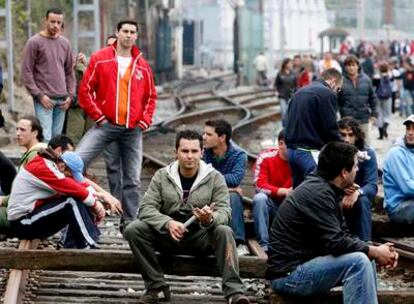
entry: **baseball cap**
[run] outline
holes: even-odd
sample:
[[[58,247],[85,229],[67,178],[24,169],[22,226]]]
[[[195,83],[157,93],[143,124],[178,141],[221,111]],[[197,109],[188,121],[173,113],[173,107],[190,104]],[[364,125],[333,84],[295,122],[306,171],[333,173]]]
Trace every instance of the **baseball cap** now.
[[[408,117],[407,118],[403,123],[405,125],[410,124],[408,123],[413,123],[414,125],[414,114],[413,114]]]
[[[65,151],[61,156],[62,161],[65,163],[72,173],[74,179],[80,182],[84,182],[83,171],[84,165],[83,161],[79,155],[75,152],[69,151]]]

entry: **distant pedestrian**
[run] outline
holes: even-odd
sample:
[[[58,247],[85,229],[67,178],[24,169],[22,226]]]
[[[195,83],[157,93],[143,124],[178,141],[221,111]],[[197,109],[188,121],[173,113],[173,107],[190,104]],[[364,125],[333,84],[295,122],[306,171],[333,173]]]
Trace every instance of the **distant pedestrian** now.
[[[73,99],[75,92],[75,79],[73,71],[73,55],[69,41],[61,35],[61,29],[63,22],[63,12],[59,9],[54,8],[47,10],[44,20],[44,29],[34,36],[30,38],[26,44],[22,58],[22,81],[28,91],[33,97],[36,116],[42,124],[45,140],[47,142],[54,136],[62,132],[65,116],[65,112],[69,107]]]
[[[292,69],[292,60],[289,58],[285,58],[282,62],[280,70],[275,79],[274,86],[276,92],[278,96],[279,103],[281,111],[282,122],[284,126],[286,122],[286,115],[287,111],[288,103],[293,94],[296,87],[296,77]]]
[[[369,143],[369,125],[370,121],[375,121],[375,118],[378,116],[376,108],[377,102],[372,83],[370,78],[366,74],[362,72],[358,58],[354,55],[350,55],[344,60],[345,71],[343,81],[343,85],[338,95],[338,104],[341,117],[345,117],[349,116],[355,118],[360,123],[365,135],[367,143]]]
[[[322,73],[326,70],[331,68],[335,68],[337,70],[341,73],[342,73],[342,69],[338,61],[333,58],[333,54],[330,52],[326,52],[324,55],[323,59],[320,61],[319,66],[319,72]]]
[[[267,78],[268,62],[266,57],[263,53],[259,53],[255,58],[253,62],[253,66],[255,67],[257,76],[256,77],[256,84],[262,87],[266,87],[268,83],[267,82]]]
[[[378,139],[388,138],[388,127],[390,123],[390,120],[392,108],[392,86],[393,78],[389,72],[387,63],[382,63],[379,67],[379,73],[378,78],[373,78],[373,83],[378,100],[377,108],[378,116],[376,123],[379,131],[379,135]]]
[[[342,76],[338,70],[332,68],[323,72],[320,79],[307,86],[300,89],[296,92],[289,103],[287,124],[285,130],[285,139],[288,149],[289,164],[291,168],[294,188],[298,186],[304,179],[308,175],[316,169],[316,161],[317,155],[322,146],[331,141],[340,141],[340,137],[337,124],[337,118],[336,95],[342,86]]]
[[[140,177],[142,162],[142,132],[150,126],[155,109],[157,96],[151,69],[135,44],[138,37],[138,24],[135,20],[123,19],[117,25],[117,42],[98,51],[91,56],[90,62],[80,85],[79,94],[79,104],[96,124],[85,135],[79,145],[77,150],[84,162],[86,167],[110,144],[114,142],[118,143],[120,147],[119,158],[122,164],[122,196],[123,212],[120,229],[122,230],[130,222],[135,219],[137,215],[141,184]]]

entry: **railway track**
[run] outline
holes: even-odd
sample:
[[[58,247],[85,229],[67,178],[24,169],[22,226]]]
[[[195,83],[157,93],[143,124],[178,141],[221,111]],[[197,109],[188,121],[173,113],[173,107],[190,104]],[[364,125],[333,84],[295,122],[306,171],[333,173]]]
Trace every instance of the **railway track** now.
[[[185,84],[172,94],[164,94],[159,102],[159,107],[165,108],[165,113],[160,113],[153,128],[144,134],[144,160],[142,172],[142,190],[146,189],[151,178],[157,169],[172,161],[174,157],[173,150],[175,142],[175,133],[184,128],[192,128],[202,131],[205,119],[222,118],[229,120],[234,127],[234,141],[249,152],[249,168],[243,183],[244,194],[253,197],[254,186],[251,168],[260,149],[260,144],[264,139],[276,138],[277,127],[275,123],[280,117],[277,102],[269,91],[258,92],[254,90],[238,94],[222,95],[217,89],[225,86],[222,81],[210,81],[207,90],[200,79],[200,83],[195,86]],[[14,294],[16,301],[8,303],[133,303],[140,297],[144,288],[141,276],[133,273],[128,269],[123,273],[110,272],[33,270],[19,275],[22,280],[13,279],[7,288],[5,278],[10,276],[9,270],[1,269],[3,280],[0,281],[0,288],[6,290],[3,296],[10,292]],[[168,280],[171,284],[173,295],[173,303],[225,303],[221,291],[221,279],[216,277],[168,276]],[[102,232],[99,254],[129,253],[128,245],[118,231],[118,218],[110,217],[101,228]],[[248,294],[253,303],[268,303],[263,280],[249,279],[244,281],[248,289]],[[92,169],[99,183],[106,185],[105,171],[102,162],[97,162]],[[255,240],[248,240],[251,251],[259,260],[263,258]],[[39,244],[45,250],[53,250],[57,238],[52,238]],[[10,240],[8,246],[14,248],[18,246],[17,240]],[[89,254],[82,251],[73,256],[81,256]],[[405,299],[414,299],[414,295],[405,295]]]

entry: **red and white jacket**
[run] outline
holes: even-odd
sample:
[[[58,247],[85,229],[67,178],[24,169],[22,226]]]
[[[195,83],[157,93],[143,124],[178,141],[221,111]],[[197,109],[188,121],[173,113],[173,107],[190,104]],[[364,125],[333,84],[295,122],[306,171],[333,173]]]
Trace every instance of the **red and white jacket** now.
[[[258,157],[255,165],[254,174],[254,179],[256,187],[256,192],[263,192],[270,196],[274,199],[278,199],[277,194],[279,188],[288,188],[292,187],[292,181],[290,168],[288,162],[280,157],[279,153],[277,148],[271,148],[261,152]]]
[[[79,200],[92,207],[96,200],[95,191],[90,187],[86,187],[73,179],[65,176],[62,172],[59,171],[55,163],[38,155],[23,167],[19,171],[13,183],[7,210],[8,220],[15,220],[25,215],[30,213],[44,202],[60,196],[61,195],[72,197]]]
[[[81,81],[78,93],[79,103],[90,118],[96,122],[99,122],[107,118],[111,123],[118,124],[118,92],[120,77],[118,67],[116,47],[116,41],[115,43],[96,52],[92,55],[88,66]],[[152,71],[149,65],[142,55],[138,48],[134,46],[131,51],[132,59],[132,63],[131,77],[128,87],[128,100],[126,126],[128,128],[134,128],[138,126],[142,129],[146,129],[151,125],[156,106],[157,95],[154,83]]]

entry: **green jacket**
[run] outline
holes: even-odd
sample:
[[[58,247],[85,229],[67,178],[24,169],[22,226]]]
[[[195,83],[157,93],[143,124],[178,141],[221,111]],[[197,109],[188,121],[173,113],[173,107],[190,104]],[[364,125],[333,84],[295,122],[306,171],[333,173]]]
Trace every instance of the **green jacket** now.
[[[204,161],[200,161],[200,164],[197,177],[191,189],[186,203],[183,202],[183,192],[178,171],[178,160],[159,170],[155,173],[147,190],[140,204],[139,219],[147,223],[160,233],[166,233],[165,225],[172,219],[172,215],[178,213],[191,215],[193,207],[202,207],[215,201],[215,210],[213,214],[213,223],[209,226],[226,225],[229,223],[231,216],[231,209],[229,203],[229,193],[223,176],[210,165],[207,165]]]

